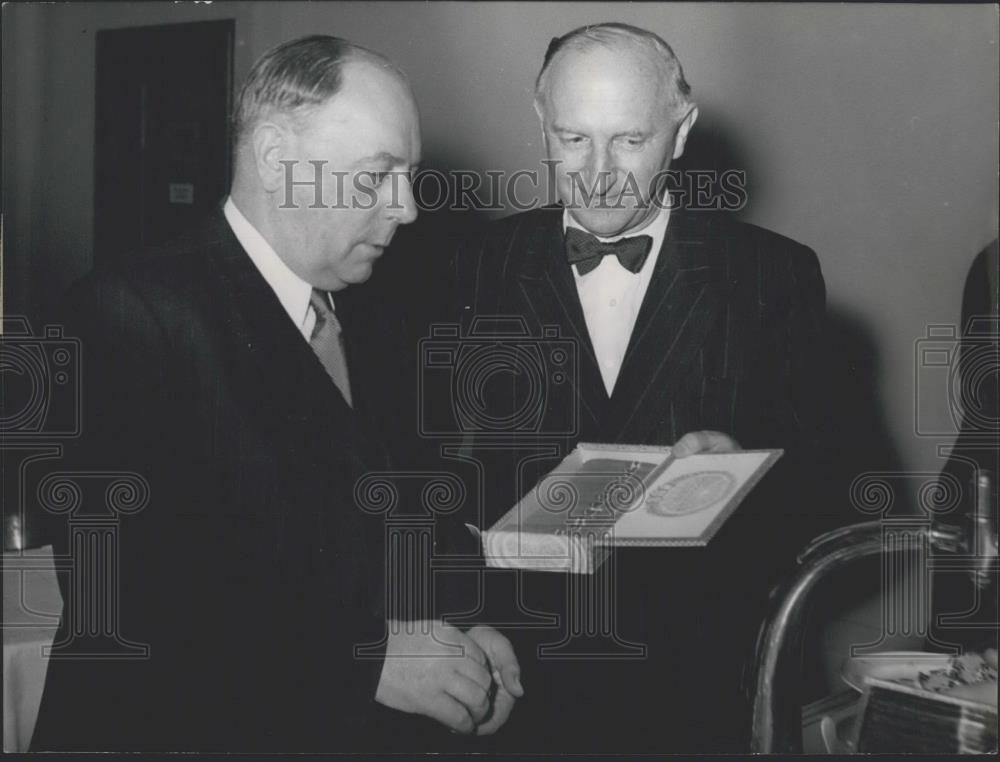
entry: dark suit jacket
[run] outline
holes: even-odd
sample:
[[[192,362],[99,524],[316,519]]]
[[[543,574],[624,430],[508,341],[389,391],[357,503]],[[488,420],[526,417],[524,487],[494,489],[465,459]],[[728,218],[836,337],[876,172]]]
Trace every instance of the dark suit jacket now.
[[[1000,251],[995,240],[976,256],[968,273],[963,293],[958,362],[958,373],[963,386],[955,393],[961,396],[964,414],[950,457],[943,470],[944,474],[960,486],[960,498],[949,513],[936,517],[940,521],[964,527],[975,511],[977,497],[976,478],[987,473],[992,481],[993,527],[997,520],[997,480],[1000,476],[1000,450],[997,446],[996,422],[1000,419],[1000,383],[996,371],[998,303],[1000,299]],[[934,570],[933,575],[933,609],[928,646],[930,650],[945,650],[956,645],[978,651],[997,646],[997,603],[995,597],[984,595],[973,585],[966,571]],[[993,590],[997,589],[997,574],[992,573]]]
[[[399,327],[361,286],[337,294],[338,315],[344,327],[355,404],[352,412],[218,211],[202,227],[166,245],[132,254],[91,274],[70,292],[64,312],[69,334],[82,338],[83,435],[68,452],[66,470],[134,471],[149,481],[150,504],[118,522],[119,636],[150,647],[147,659],[107,661],[55,659],[51,662],[33,749],[299,750],[337,750],[368,746],[374,695],[382,667],[386,584],[383,517],[359,510],[353,496],[354,483],[365,472],[392,468],[401,417],[395,410]],[[65,526],[55,542],[57,553],[70,553]],[[76,593],[65,577],[62,591],[70,612]],[[373,644],[369,659],[354,658],[354,645]],[[80,653],[89,645],[78,637],[63,653]],[[67,639],[72,617],[65,616],[56,642]]]
[[[821,350],[825,292],[818,262],[812,250],[769,231],[710,213],[674,211],[611,398],[603,387],[571,271],[564,254],[561,208],[548,208],[515,215],[495,223],[461,249],[453,264],[457,301],[452,308],[469,332],[476,316],[515,316],[524,320],[531,335],[540,337],[544,326],[558,326],[558,340],[574,343],[580,366],[567,382],[526,383],[526,374],[484,376],[480,392],[495,421],[529,405],[533,394],[544,414],[501,455],[480,449],[490,468],[508,475],[495,481],[477,523],[488,527],[580,441],[670,445],[688,431],[707,429],[729,433],[745,448],[784,448],[785,456],[706,549],[632,550],[617,553],[617,599],[622,637],[649,645],[648,658],[630,663],[568,664],[533,657],[537,630],[521,632],[527,696],[512,720],[513,731],[533,715],[546,718],[524,729],[518,746],[526,748],[633,750],[702,750],[737,747],[739,733],[749,726],[736,693],[768,586],[815,530],[816,464],[822,460],[821,385],[815,362]],[[525,602],[536,609],[563,611],[566,593],[563,575],[526,573]],[[548,457],[525,460],[545,442],[557,445]],[[465,444],[486,441],[482,432],[471,432]]]

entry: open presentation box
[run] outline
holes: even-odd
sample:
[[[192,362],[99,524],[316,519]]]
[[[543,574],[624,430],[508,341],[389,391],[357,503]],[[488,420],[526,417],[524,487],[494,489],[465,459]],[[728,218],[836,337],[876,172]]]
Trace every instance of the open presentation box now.
[[[626,546],[686,547],[706,545],[753,487],[782,454],[781,449],[698,454],[674,459],[669,447],[581,443],[490,529],[480,533],[484,554],[488,566],[592,574],[605,559],[610,548]]]

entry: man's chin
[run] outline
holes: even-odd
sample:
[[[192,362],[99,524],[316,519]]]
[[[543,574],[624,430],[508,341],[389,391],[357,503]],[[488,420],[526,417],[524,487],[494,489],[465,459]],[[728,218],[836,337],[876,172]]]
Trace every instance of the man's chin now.
[[[366,282],[371,278],[373,271],[372,266],[367,266],[351,273],[350,275],[345,277],[345,281],[347,286],[356,285],[360,285]]]
[[[624,233],[647,222],[646,214],[641,210],[591,209],[581,209],[570,210],[571,215],[576,222],[589,232],[599,237],[613,237]]]
[[[350,284],[355,285],[359,285],[369,280],[373,273],[373,268],[377,258],[359,265],[348,275]]]
[[[370,279],[373,271],[371,264],[366,263],[354,267],[350,272],[341,274],[336,276],[332,275],[327,278],[319,287],[323,290],[334,292],[339,291],[354,285],[359,285],[364,283]]]

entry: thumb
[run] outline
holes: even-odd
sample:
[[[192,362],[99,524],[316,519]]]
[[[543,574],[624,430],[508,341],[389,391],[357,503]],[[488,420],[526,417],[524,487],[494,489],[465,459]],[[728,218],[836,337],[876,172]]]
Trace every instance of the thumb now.
[[[494,632],[492,637],[489,641],[487,648],[488,654],[495,673],[499,672],[501,682],[504,688],[515,697],[520,697],[524,695],[524,690],[520,680],[520,666],[513,649],[508,639],[498,632]]]
[[[500,671],[503,686],[509,693],[518,698],[523,697],[524,693],[524,689],[520,679],[520,669],[515,661],[515,664],[502,667]]]
[[[706,452],[731,452],[739,450],[739,444],[726,434],[721,432],[704,430],[686,433],[671,449],[672,455],[677,458],[681,458],[695,454]]]
[[[678,440],[671,449],[671,454],[677,458],[682,458],[691,455],[703,452],[711,448],[712,441],[710,436],[711,432],[705,431],[694,431],[687,433]]]

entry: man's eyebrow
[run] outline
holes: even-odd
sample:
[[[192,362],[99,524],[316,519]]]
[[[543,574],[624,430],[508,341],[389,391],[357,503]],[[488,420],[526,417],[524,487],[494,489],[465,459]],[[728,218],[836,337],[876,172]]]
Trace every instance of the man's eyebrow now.
[[[371,162],[383,162],[392,166],[400,164],[409,164],[406,160],[387,152],[384,151],[361,158],[358,163]]]
[[[649,137],[650,133],[639,129],[632,129],[620,133],[616,133],[614,137],[630,137],[645,138]],[[552,124],[551,130],[556,133],[562,133],[578,135],[584,134],[578,130],[556,124]]]

